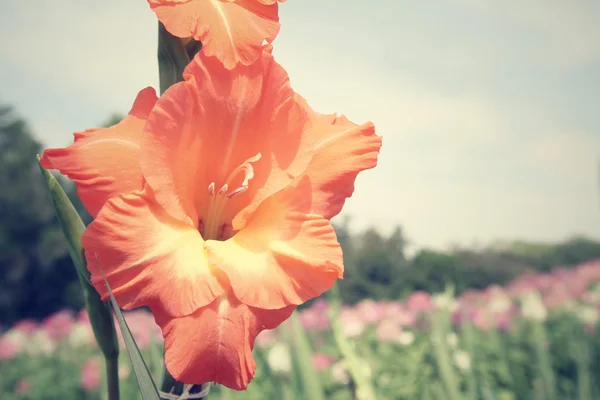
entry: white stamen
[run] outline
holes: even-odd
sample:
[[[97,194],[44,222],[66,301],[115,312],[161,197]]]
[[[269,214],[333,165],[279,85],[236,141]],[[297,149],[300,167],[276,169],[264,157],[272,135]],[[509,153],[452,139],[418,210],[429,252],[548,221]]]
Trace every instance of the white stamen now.
[[[231,193],[226,196],[230,199],[236,195],[237,195],[246,191],[250,187],[247,185],[243,186],[241,186],[236,189]]]
[[[249,181],[255,176],[252,163],[261,159],[261,153],[257,153],[256,155],[247,159],[232,171],[226,179],[224,184],[218,192],[216,197],[209,201],[205,222],[202,227],[202,234],[205,240],[215,239],[219,237],[219,231],[222,227],[222,214],[228,199],[229,199],[248,190],[249,186]],[[234,189],[231,193],[227,193],[234,179],[243,172],[244,176],[243,181],[240,186]],[[208,189],[209,195],[213,198],[215,191],[215,182],[210,182]]]

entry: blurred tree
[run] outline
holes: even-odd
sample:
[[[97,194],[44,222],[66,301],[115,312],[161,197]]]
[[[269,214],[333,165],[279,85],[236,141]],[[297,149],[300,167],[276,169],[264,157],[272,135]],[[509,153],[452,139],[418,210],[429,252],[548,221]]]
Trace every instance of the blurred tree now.
[[[81,305],[81,295],[68,287],[76,278],[59,226],[55,221],[53,206],[37,164],[36,155],[41,151],[41,145],[33,138],[25,121],[17,117],[9,106],[0,106],[0,322],[9,323],[18,318],[29,317],[40,317],[66,305],[77,307]]]
[[[118,113],[114,113],[108,117],[105,121],[105,122],[100,125],[103,127],[110,127],[117,124],[118,123],[123,119],[123,115]]]
[[[388,238],[384,238],[381,234],[374,229],[370,229],[355,237],[348,237],[342,244],[345,254],[344,258],[345,264],[345,279],[339,283],[344,302],[354,303],[365,297],[378,299],[399,297],[398,285],[402,280],[402,274],[406,261],[404,254],[406,242],[400,228],[397,228]],[[348,232],[347,226],[343,228]]]
[[[402,288],[401,292],[405,295],[414,290],[420,290],[432,292],[441,292],[450,284],[455,284],[459,281],[460,267],[460,263],[454,255],[432,250],[424,249],[417,252],[406,269],[404,269]]]

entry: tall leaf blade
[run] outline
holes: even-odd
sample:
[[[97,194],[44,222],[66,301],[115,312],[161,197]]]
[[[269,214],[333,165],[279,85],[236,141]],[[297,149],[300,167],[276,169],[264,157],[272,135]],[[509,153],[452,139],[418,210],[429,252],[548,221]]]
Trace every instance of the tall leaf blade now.
[[[300,374],[300,379],[302,386],[302,390],[305,395],[305,399],[316,400],[325,400],[323,388],[319,377],[313,366],[312,359],[312,350],[307,336],[298,318],[297,312],[294,312],[291,317],[292,327],[292,332],[293,344],[295,348],[293,355],[295,362]]]
[[[115,314],[123,336],[128,354],[138,383],[143,400],[161,400],[154,382],[148,368],[143,359],[138,347],[124,318],[107,280],[103,273],[104,281],[109,293],[113,310]]]
[[[376,395],[370,379],[365,373],[361,362],[344,335],[340,319],[339,318],[341,298],[339,294],[339,290],[337,284],[335,284],[328,295],[331,308],[330,317],[334,339],[338,348],[342,355],[346,368],[354,383],[356,388],[355,393],[356,399],[361,400],[376,400]]]
[[[73,261],[82,284],[93,290],[90,280],[90,273],[86,267],[86,262],[83,249],[81,243],[81,238],[85,230],[85,226],[75,208],[58,182],[50,172],[39,164],[40,159],[38,155],[38,164],[45,180],[53,202],[58,220],[68,245],[68,251]]]
[[[107,304],[102,301],[99,295],[91,284],[89,272],[86,267],[86,262],[81,241],[85,226],[72,203],[56,179],[44,168],[39,163],[39,156],[38,163],[52,199],[57,217],[67,243],[69,253],[76,269],[83,293],[85,305],[96,340],[105,358],[107,369],[107,380],[109,399],[114,400],[119,399],[118,364],[119,348],[112,314]]]

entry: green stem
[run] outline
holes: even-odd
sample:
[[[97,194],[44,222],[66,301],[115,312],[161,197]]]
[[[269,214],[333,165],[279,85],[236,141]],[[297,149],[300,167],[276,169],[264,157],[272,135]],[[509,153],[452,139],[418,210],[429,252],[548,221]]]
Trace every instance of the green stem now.
[[[550,355],[549,342],[547,335],[546,329],[542,322],[537,321],[533,321],[533,325],[534,337],[533,337],[535,349],[537,355],[537,359],[540,372],[540,377],[544,385],[545,391],[549,400],[556,400],[556,390],[554,372]]]
[[[157,53],[159,70],[160,92],[162,94],[172,85],[183,80],[182,74],[185,68],[193,57],[201,48],[201,43],[192,39],[186,46],[181,39],[170,34],[165,28],[163,24],[159,22],[158,52]]]
[[[116,357],[106,358],[106,371],[108,394],[108,400],[119,400],[119,388],[118,365],[118,356]]]
[[[589,358],[590,350],[587,341],[588,340],[582,332],[577,332],[580,337],[574,336],[578,339],[570,343],[571,347],[571,353],[574,354],[577,367],[577,374],[578,394],[580,400],[590,400],[593,398],[591,386],[592,387],[590,372],[590,356]]]
[[[475,333],[472,325],[470,322],[466,322],[463,326],[462,331],[463,336],[464,334],[467,350],[471,358],[471,367],[468,374],[467,381],[468,386],[469,396],[472,400],[476,400],[479,398],[478,391],[477,380],[475,374],[475,369],[478,362],[478,354],[476,353],[475,336],[474,338]]]
[[[441,378],[446,390],[445,396],[452,400],[456,400],[461,399],[459,385],[446,341],[447,328],[449,316],[446,311],[436,311],[431,314],[432,329],[431,336],[433,348]]]
[[[505,344],[496,327],[492,326],[489,332],[491,341],[492,341],[495,352],[498,354],[499,360],[499,371],[502,376],[503,384],[506,384],[510,387],[514,387],[514,379],[512,374],[511,374],[508,357],[506,344]]]
[[[178,383],[176,381],[168,371],[165,366],[163,370],[163,374],[161,382],[161,385],[160,389],[162,392],[169,393],[171,389],[175,387]]]
[[[355,352],[352,346],[343,333],[342,324],[339,317],[341,306],[341,297],[339,293],[339,288],[336,283],[331,290],[329,296],[329,300],[331,308],[329,317],[330,318],[334,340],[342,356],[351,379],[354,398],[362,400],[375,400],[377,397],[369,376],[364,373],[362,362]]]

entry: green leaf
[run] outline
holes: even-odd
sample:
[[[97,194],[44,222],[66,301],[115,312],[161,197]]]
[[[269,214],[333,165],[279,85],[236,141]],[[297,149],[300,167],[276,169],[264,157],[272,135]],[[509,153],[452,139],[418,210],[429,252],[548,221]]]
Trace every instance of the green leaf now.
[[[93,290],[90,280],[90,273],[86,267],[86,262],[83,249],[81,243],[81,238],[85,229],[85,226],[75,208],[58,182],[51,173],[39,164],[40,159],[38,155],[38,163],[47,185],[53,202],[58,220],[67,242],[69,253],[73,261],[82,284]]]
[[[100,265],[100,269],[103,275],[104,281],[109,293],[113,310],[115,314],[123,336],[128,354],[138,383],[143,400],[160,400],[160,399],[157,389],[146,364],[145,363],[128,326],[123,316],[113,293]]]
[[[312,357],[312,350],[307,336],[299,320],[296,312],[294,312],[291,318],[292,326],[292,336],[295,349],[292,353],[294,358],[294,363],[298,368],[302,385],[302,390],[305,395],[305,399],[316,400],[326,400],[320,379],[313,366]]]
[[[115,366],[118,361],[119,349],[113,317],[107,304],[102,301],[99,295],[90,283],[90,274],[86,267],[86,262],[81,241],[81,237],[85,229],[85,225],[63,189],[51,173],[39,164],[40,159],[38,155],[38,163],[50,193],[58,220],[67,243],[69,253],[76,269],[83,293],[85,305],[96,340],[105,358],[108,367],[107,372],[109,400],[117,400],[119,396],[118,372]]]

